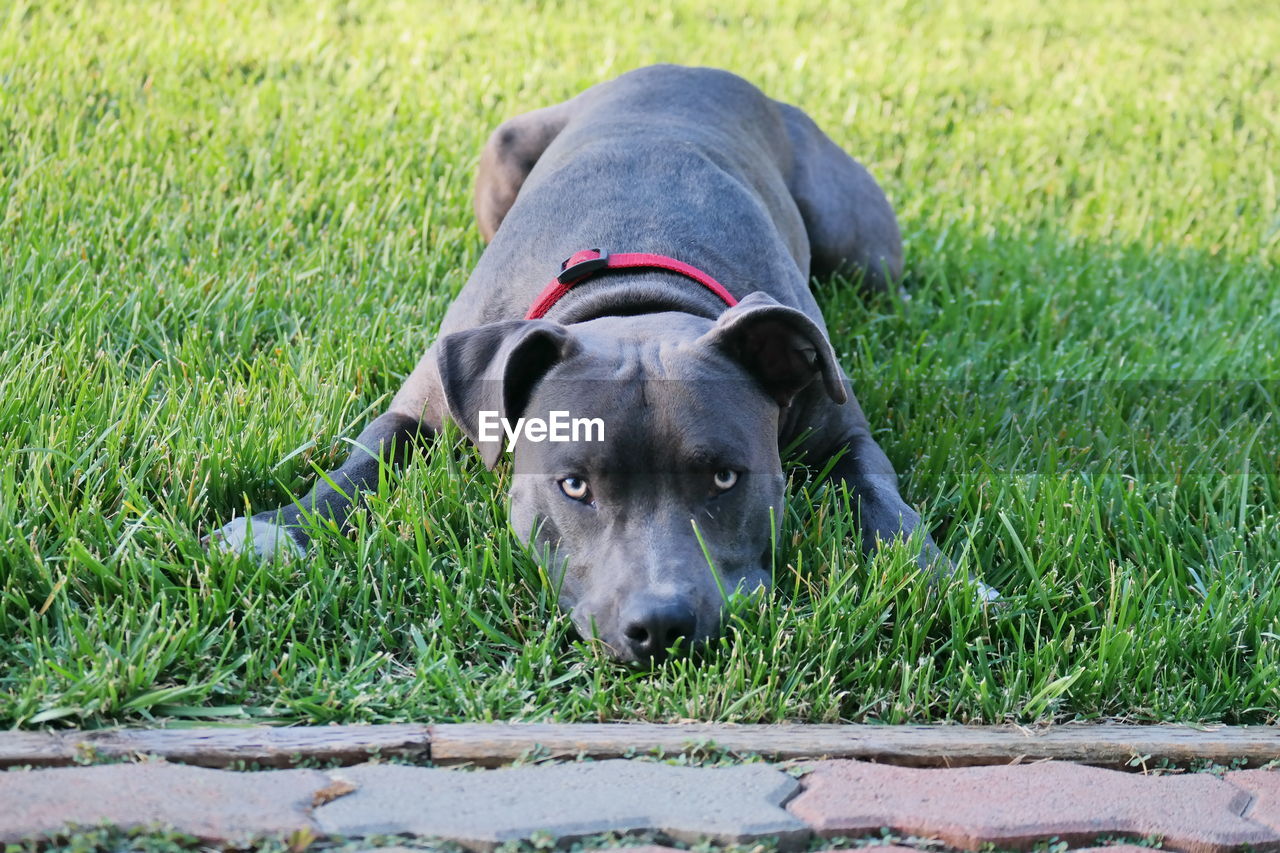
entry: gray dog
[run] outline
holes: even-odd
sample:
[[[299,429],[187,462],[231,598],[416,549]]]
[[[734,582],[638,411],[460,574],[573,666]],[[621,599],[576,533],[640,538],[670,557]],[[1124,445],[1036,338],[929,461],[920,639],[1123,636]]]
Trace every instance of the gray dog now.
[[[772,548],[785,498],[780,446],[821,468],[856,500],[864,551],[914,532],[921,519],[899,494],[894,470],[877,443],[836,359],[809,287],[810,274],[851,273],[870,291],[894,289],[902,267],[900,236],[892,209],[872,177],[795,107],[776,102],[730,72],[659,65],[633,71],[567,101],[514,118],[496,129],[482,153],[474,199],[480,231],[489,244],[430,347],[391,404],[357,439],[358,451],[313,491],[295,504],[233,521],[213,535],[220,547],[266,555],[306,548],[305,515],[344,519],[361,491],[376,485],[380,463],[399,462],[452,418],[494,466],[515,433],[509,517],[516,533],[541,555],[579,632],[602,641],[621,660],[648,662],[716,635],[727,595],[769,585]],[[951,566],[922,530],[920,566],[943,572]]]

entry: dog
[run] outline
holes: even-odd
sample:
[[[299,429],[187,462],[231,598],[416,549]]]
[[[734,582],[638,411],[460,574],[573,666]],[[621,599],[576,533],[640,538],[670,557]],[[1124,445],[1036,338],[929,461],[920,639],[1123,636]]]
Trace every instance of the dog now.
[[[767,587],[785,494],[780,448],[792,448],[856,501],[863,550],[917,534],[920,567],[944,575],[952,568],[901,496],[892,465],[875,441],[834,353],[809,285],[812,276],[849,275],[867,291],[896,294],[903,264],[900,232],[891,205],[871,175],[798,108],[773,100],[741,77],[716,69],[656,66],[634,70],[566,101],[512,118],[495,130],[481,153],[474,198],[479,231],[488,245],[427,351],[391,403],[356,439],[357,450],[303,499],[284,507],[233,520],[211,537],[221,548],[265,556],[306,551],[308,514],[342,521],[362,491],[376,486],[380,464],[401,464],[452,419],[493,467],[510,447],[513,467],[508,514],[515,533],[543,560],[578,631],[624,662],[651,663],[716,636],[728,596]],[[994,601],[995,591],[978,583],[979,596]]]

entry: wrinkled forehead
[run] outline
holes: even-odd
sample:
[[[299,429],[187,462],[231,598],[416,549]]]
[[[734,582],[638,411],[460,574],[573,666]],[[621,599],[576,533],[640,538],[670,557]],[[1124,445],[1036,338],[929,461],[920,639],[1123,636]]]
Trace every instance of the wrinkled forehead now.
[[[516,457],[555,467],[579,466],[594,471],[642,472],[663,473],[749,465],[770,454],[777,455],[778,406],[745,373],[723,377],[661,378],[591,378],[551,376],[537,388],[526,415],[563,425],[559,432],[570,440],[529,442]]]

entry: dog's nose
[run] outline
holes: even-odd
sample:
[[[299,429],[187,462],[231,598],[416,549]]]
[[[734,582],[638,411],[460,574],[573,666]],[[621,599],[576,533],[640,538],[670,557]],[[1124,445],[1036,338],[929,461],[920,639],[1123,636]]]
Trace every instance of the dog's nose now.
[[[682,642],[686,647],[692,641],[696,627],[696,615],[690,606],[682,602],[668,600],[664,601],[647,600],[636,603],[628,609],[623,620],[623,634],[635,657],[642,661],[660,662],[666,658],[670,649]]]

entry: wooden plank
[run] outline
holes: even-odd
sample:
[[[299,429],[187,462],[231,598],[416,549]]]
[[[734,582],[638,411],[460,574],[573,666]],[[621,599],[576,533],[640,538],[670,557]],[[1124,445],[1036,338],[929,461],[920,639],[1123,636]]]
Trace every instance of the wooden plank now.
[[[350,725],[303,727],[238,727],[32,732],[0,732],[0,766],[30,765],[37,766],[69,765],[97,758],[129,758],[140,755],[160,756],[173,761],[211,767],[223,767],[241,762],[268,767],[291,767],[303,760],[349,764],[359,763],[374,755],[424,761],[429,758],[429,732],[427,726],[412,724]]]
[[[676,755],[692,751],[760,755],[771,760],[857,758],[910,766],[957,766],[1054,759],[1125,768],[1137,757],[1150,767],[1164,760],[1181,766],[1194,761],[1263,763],[1280,759],[1280,726],[1229,727],[1133,726],[1114,724],[1070,724],[1035,729],[947,725],[801,725],[519,724],[471,724],[213,728],[34,732],[0,732],[0,766],[58,766],[99,758],[118,759],[148,754],[190,764],[223,767],[239,763],[271,767],[293,766],[303,760],[342,764],[360,763],[374,754],[420,762],[498,766],[529,756],[608,758],[655,754]]]
[[[50,733],[15,731],[11,732],[0,732],[0,768],[19,765],[46,766],[54,766],[71,763],[66,757],[64,747],[58,737]]]
[[[1038,729],[944,725],[668,725],[626,723],[566,725],[544,724],[457,724],[432,726],[432,762],[439,764],[469,763],[492,767],[530,755],[564,758],[581,756],[599,759],[658,753],[669,755],[711,748],[737,754],[757,754],[771,760],[855,758],[909,766],[960,766],[1054,759],[1117,767],[1157,764],[1163,759],[1178,764],[1207,760],[1224,764],[1240,758],[1253,766],[1280,758],[1280,728],[1268,726],[1233,727],[1135,726],[1116,724],[1069,724]]]

